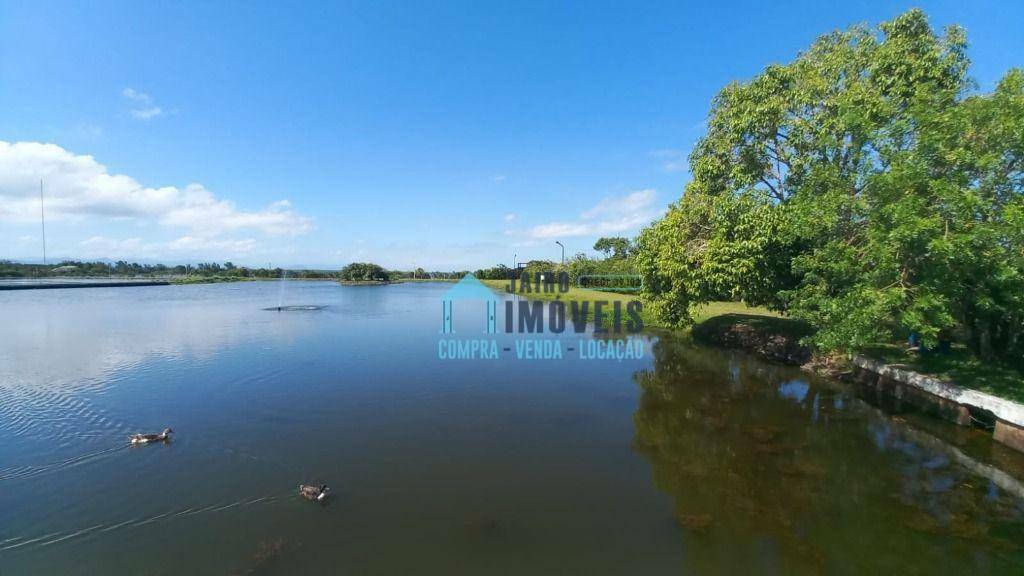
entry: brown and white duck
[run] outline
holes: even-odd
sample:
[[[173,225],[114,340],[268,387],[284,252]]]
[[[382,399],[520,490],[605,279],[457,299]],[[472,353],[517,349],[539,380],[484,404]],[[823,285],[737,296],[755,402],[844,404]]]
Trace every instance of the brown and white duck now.
[[[304,498],[311,501],[322,501],[326,499],[330,493],[330,489],[325,483],[318,486],[308,485],[302,485],[300,484],[298,488],[299,490],[299,494]]]
[[[158,442],[165,442],[169,440],[173,431],[171,428],[165,428],[160,434],[135,434],[130,436],[129,439],[131,444],[144,444]]]

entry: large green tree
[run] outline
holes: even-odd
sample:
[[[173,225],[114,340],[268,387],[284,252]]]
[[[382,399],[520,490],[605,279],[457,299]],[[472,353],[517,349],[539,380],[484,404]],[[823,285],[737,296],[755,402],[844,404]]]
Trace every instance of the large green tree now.
[[[594,244],[593,249],[604,254],[606,258],[618,258],[623,259],[629,257],[633,248],[631,240],[623,237],[601,237]]]
[[[389,274],[384,268],[376,264],[370,263],[360,263],[352,263],[344,267],[340,272],[341,279],[348,281],[385,281],[389,280]]]
[[[785,310],[819,328],[815,339],[821,348],[854,350],[902,331],[917,331],[928,343],[957,334],[980,353],[1019,354],[1021,325],[1021,157],[1024,134],[1021,72],[1011,71],[992,95],[970,95],[965,35],[957,26],[936,35],[922,12],[913,9],[874,30],[861,26],[823,36],[790,64],[771,66],[747,83],[731,83],[714,99],[706,132],[689,159],[693,178],[665,218],[643,231],[638,241],[637,265],[645,279],[646,295],[667,321],[686,322],[691,305],[726,296]]]

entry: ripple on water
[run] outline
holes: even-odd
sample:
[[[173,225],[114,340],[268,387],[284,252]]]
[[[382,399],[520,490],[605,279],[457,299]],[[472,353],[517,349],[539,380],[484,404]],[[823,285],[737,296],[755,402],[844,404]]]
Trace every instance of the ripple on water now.
[[[214,514],[237,508],[250,506],[256,504],[269,504],[284,500],[293,490],[288,490],[256,497],[249,497],[226,503],[215,503],[197,509],[193,507],[180,510],[174,510],[144,518],[133,518],[117,522],[96,524],[82,529],[52,532],[37,536],[15,536],[0,540],[0,552],[37,549],[71,541],[92,533],[109,533],[125,528],[135,528],[173,520],[178,517]]]
[[[0,432],[14,437],[30,436],[34,439],[59,443],[80,439],[83,431],[94,435],[98,432],[114,435],[130,433],[129,427],[100,408],[95,407],[89,400],[59,391],[26,386],[22,387],[0,386]]]
[[[4,469],[0,469],[0,481],[24,479],[55,471],[62,470],[97,460],[127,448],[128,444],[124,444],[96,451],[43,465],[26,465]]]

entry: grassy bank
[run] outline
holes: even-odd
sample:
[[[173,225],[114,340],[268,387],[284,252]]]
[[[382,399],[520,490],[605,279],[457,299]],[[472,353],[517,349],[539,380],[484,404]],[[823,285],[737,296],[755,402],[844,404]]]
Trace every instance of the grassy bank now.
[[[963,346],[956,345],[946,354],[932,353],[919,354],[900,344],[889,344],[876,346],[864,352],[865,356],[888,363],[902,366],[908,369],[962,386],[1018,402],[1024,403],[1024,374],[1012,367],[980,359]]]

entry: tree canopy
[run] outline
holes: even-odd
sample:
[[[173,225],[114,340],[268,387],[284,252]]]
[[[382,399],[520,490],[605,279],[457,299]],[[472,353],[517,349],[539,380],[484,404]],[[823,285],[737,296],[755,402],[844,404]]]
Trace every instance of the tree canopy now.
[[[390,277],[389,273],[382,267],[373,263],[356,263],[347,264],[341,271],[340,276],[342,280],[357,282],[358,281],[387,281]]]
[[[630,239],[622,237],[601,237],[595,243],[593,247],[594,251],[602,252],[606,257],[613,258],[626,258],[630,256],[633,246]]]
[[[705,134],[689,157],[692,180],[664,218],[640,233],[636,258],[647,296],[663,319],[673,323],[687,323],[691,305],[727,296],[769,306],[811,323],[818,330],[813,341],[824,350],[856,350],[910,331],[921,335],[926,345],[956,336],[984,356],[1021,357],[1024,309],[1024,72],[1012,69],[991,94],[972,93],[964,31],[954,26],[937,35],[922,12],[914,9],[874,29],[861,26],[823,36],[791,63],[770,66],[749,82],[728,84],[713,101]]]

